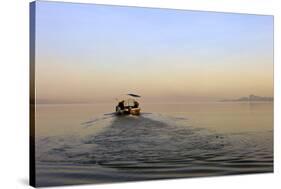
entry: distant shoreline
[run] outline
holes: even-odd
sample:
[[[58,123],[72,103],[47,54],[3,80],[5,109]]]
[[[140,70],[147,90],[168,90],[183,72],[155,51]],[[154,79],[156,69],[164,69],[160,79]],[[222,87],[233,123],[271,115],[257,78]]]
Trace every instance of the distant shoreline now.
[[[243,97],[236,99],[225,99],[218,101],[221,102],[273,102],[274,100],[274,98],[272,97],[265,97],[253,95],[249,95],[248,97]]]
[[[150,104],[185,104],[211,104],[228,103],[273,103],[273,101],[224,101],[220,100],[218,101],[205,101],[187,102],[144,102],[140,103],[143,105]],[[75,105],[82,105],[80,106],[87,105],[114,105],[114,103],[108,102],[104,103],[37,103],[34,105],[39,106],[45,106],[64,105],[70,105],[68,106]]]

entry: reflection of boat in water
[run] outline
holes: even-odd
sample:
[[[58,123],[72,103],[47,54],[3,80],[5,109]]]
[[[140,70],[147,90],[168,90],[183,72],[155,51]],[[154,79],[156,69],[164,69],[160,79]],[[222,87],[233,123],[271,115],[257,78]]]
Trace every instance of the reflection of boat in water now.
[[[115,109],[116,114],[119,115],[124,115],[128,114],[135,115],[140,115],[140,111],[139,102],[134,98],[140,98],[141,96],[134,94],[127,94],[126,97],[121,98],[123,99],[117,99],[118,101],[118,103]]]

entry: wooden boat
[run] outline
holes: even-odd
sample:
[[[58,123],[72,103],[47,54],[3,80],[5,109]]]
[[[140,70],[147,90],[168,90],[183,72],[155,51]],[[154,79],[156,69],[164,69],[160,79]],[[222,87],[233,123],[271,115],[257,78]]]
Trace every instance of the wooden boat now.
[[[141,108],[139,107],[139,103],[135,98],[139,98],[141,97],[141,96],[134,94],[126,94],[127,98],[117,99],[118,103],[115,109],[115,113],[118,115],[140,115]],[[136,97],[134,98],[131,97]]]

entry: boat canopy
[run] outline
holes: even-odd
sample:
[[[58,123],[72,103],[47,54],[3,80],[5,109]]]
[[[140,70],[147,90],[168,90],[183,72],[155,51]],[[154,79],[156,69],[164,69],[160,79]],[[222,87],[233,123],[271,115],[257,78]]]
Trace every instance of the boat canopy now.
[[[131,94],[126,94],[118,96],[116,99],[118,102],[123,101],[121,100],[128,101],[134,101],[134,99],[135,98],[139,98],[142,96],[135,94],[133,94],[129,93]],[[135,97],[133,98],[131,97]]]
[[[136,94],[128,93],[130,94],[126,94],[133,97],[137,97],[140,98],[141,96]]]

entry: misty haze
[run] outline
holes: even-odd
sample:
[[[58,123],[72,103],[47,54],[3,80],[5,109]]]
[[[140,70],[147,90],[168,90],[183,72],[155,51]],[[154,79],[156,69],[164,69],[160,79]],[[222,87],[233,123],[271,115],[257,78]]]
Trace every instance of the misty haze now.
[[[35,75],[35,130],[36,186],[47,186],[159,179],[273,172],[273,16],[175,10],[169,9],[144,8],[36,1],[36,16]],[[124,98],[119,95],[129,96]]]

